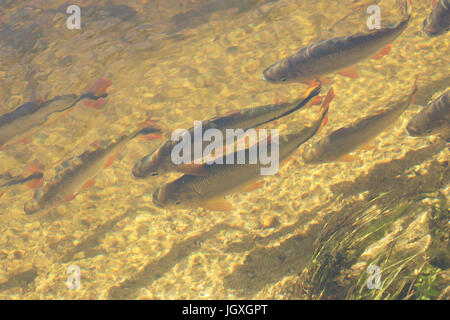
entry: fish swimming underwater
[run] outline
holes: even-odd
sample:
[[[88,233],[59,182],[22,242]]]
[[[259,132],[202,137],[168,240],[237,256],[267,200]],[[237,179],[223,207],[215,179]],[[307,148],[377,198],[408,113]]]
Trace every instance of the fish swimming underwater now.
[[[153,195],[153,203],[160,208],[171,208],[184,209],[201,207],[212,210],[223,211],[227,211],[232,209],[231,203],[222,198],[238,190],[247,191],[251,191],[253,187],[251,184],[261,178],[260,170],[262,167],[261,162],[240,164],[234,161],[234,164],[204,164],[207,174],[204,176],[199,176],[185,175],[156,189]],[[312,126],[308,126],[296,133],[289,134],[279,137],[278,148],[278,154],[279,162],[285,162],[298,147],[315,135],[326,122],[329,105],[334,95],[333,91],[331,88],[321,108],[320,114],[317,120],[315,120]],[[245,150],[246,159],[249,159],[250,147]],[[272,144],[267,144],[268,148],[268,153],[272,153]],[[236,161],[237,154],[236,152],[232,155]],[[223,158],[221,163],[226,163]]]
[[[423,30],[428,36],[433,37],[444,33],[450,30],[450,0],[433,0],[432,11],[428,17],[424,20],[423,25]]]
[[[138,136],[151,134],[161,132],[152,125],[142,129],[138,129],[133,132],[128,132],[116,139],[113,139],[108,142],[99,142],[93,144],[94,150],[89,150],[62,163],[60,167],[56,169],[57,173],[54,179],[45,183],[42,188],[37,190],[33,199],[25,204],[24,209],[25,213],[29,215],[35,213],[40,210],[58,205],[62,202],[73,200],[82,188],[88,188],[93,185],[95,176],[104,168],[110,167],[119,151],[131,140]]]
[[[281,118],[290,114],[306,106],[311,102],[316,103],[314,99],[320,92],[321,88],[321,84],[317,82],[312,84],[302,97],[293,103],[277,104],[263,106],[237,111],[225,116],[216,118],[202,122],[202,127],[204,130],[214,128],[220,130],[223,134],[226,129],[239,129],[246,130],[250,128],[254,128]],[[136,163],[133,169],[133,175],[138,178],[143,178],[150,175],[153,176],[170,172],[180,172],[195,175],[204,175],[203,166],[194,164],[180,165],[176,165],[172,162],[171,155],[173,148],[180,142],[169,140],[152,153],[144,157]],[[188,130],[193,140],[195,127]],[[202,147],[202,151],[206,147],[206,143]]]
[[[406,28],[410,19],[410,14],[408,13],[407,2],[405,2],[405,6],[406,18],[399,23],[366,33],[359,33],[343,37],[338,37],[312,44],[272,65],[263,71],[262,79],[271,82],[308,82],[313,79],[341,70],[340,74],[352,77],[358,77],[356,69],[349,67],[364,59],[373,56],[379,52],[386,55],[389,51],[392,43]]]
[[[450,90],[448,90],[435,100],[431,102],[420,112],[411,119],[407,125],[406,129],[409,135],[415,137],[424,136],[441,133],[447,138],[450,132]]]
[[[62,113],[69,110],[73,107],[80,101],[86,99],[96,100],[104,98],[107,94],[103,91],[92,92],[89,91],[81,96],[72,95],[74,94],[68,95],[58,96],[50,100],[43,103],[35,102],[27,102],[12,112],[0,116],[0,147],[6,144],[15,143],[23,139],[25,135],[30,135],[40,129],[49,122],[50,116],[55,113]],[[101,79],[96,82],[104,83],[111,85],[110,81],[106,79]]]
[[[358,120],[354,123],[346,127],[339,128],[320,140],[304,153],[303,158],[304,162],[309,164],[316,163],[321,163],[335,161],[349,161],[358,160],[357,158],[348,154],[356,149],[365,145],[393,124],[408,107],[413,104],[417,93],[417,87],[415,81],[412,92],[407,99],[396,103],[394,107],[384,109]]]
[[[42,168],[38,161],[35,160],[20,174],[15,175],[10,172],[3,173],[5,174],[0,174],[0,198],[7,190],[7,188],[16,185],[24,184],[26,186],[31,189],[36,189],[42,184],[43,180],[43,175]]]

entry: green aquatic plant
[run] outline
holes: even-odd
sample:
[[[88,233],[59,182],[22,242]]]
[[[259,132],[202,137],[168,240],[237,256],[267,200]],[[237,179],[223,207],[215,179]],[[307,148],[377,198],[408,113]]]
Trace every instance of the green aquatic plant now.
[[[308,270],[308,281],[315,289],[313,297],[347,299],[436,299],[439,295],[439,286],[436,274],[448,268],[448,205],[445,196],[439,192],[418,194],[404,199],[397,199],[388,193],[381,194],[370,202],[357,207],[349,207],[345,209],[346,214],[335,220],[331,219],[327,225],[324,232],[317,242],[317,246]],[[425,212],[429,217],[427,222],[431,239],[430,244],[425,252],[421,250],[401,250],[397,247],[403,236],[402,232],[397,233],[393,232],[396,224],[407,226]],[[391,235],[383,250],[370,257],[370,261],[360,261],[361,255],[372,245],[382,240],[387,234]],[[367,271],[370,265],[379,267],[381,274],[378,289],[369,289],[367,284],[371,275]],[[359,268],[351,269],[359,264]]]

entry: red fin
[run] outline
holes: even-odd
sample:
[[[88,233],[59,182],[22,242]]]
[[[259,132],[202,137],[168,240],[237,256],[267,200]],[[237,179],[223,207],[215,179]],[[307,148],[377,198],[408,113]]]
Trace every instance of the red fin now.
[[[230,211],[233,209],[232,204],[228,201],[224,199],[217,199],[213,200],[207,201],[202,204],[202,207],[209,210],[218,211]]]
[[[296,152],[295,151],[281,164],[281,168],[282,167],[286,165],[293,159]]]
[[[255,183],[252,183],[248,185],[241,189],[241,192],[249,192],[253,191],[262,187],[262,184],[258,182],[253,182]]]
[[[335,160],[343,162],[350,162],[357,161],[361,160],[357,157],[347,154],[341,156],[337,159]]]
[[[386,55],[389,54],[390,51],[392,47],[392,44],[389,44],[384,48],[377,54],[373,57],[372,58],[372,59],[377,60]]]
[[[143,140],[155,140],[164,138],[162,133],[152,133],[147,135],[138,136],[137,139],[142,141]]]
[[[411,99],[411,103],[409,104],[415,104],[415,103],[417,96],[418,89],[417,87],[417,83],[419,76],[417,75],[415,79],[415,81],[413,85],[412,93],[413,95]]]
[[[91,143],[90,147],[91,146],[96,149],[100,147],[100,144],[98,140],[97,140],[92,143]]]
[[[206,166],[203,164],[183,164],[179,166],[178,167],[178,171],[188,175],[199,176],[203,176],[207,175],[207,173]]]
[[[319,105],[322,103],[322,98],[324,97],[320,96],[317,96],[313,98],[310,103],[310,106]]]
[[[140,128],[142,128],[151,126],[155,126],[157,122],[156,120],[148,119],[144,121],[140,123],[139,123],[137,127]]]
[[[319,134],[320,132],[324,126],[328,123],[328,112],[329,106],[331,102],[335,96],[334,91],[335,90],[331,87],[328,92],[326,97],[321,107],[321,114],[326,113],[318,131]]]
[[[42,177],[40,178],[35,180],[27,181],[25,184],[28,188],[33,189],[39,188],[42,184],[44,180],[44,178]]]
[[[104,166],[105,169],[110,167],[113,163],[118,153],[119,152],[117,152],[113,154],[108,160]]]
[[[354,79],[359,78],[359,75],[357,69],[354,67],[348,67],[348,68],[338,71],[337,73],[343,76],[348,77]]]
[[[31,137],[27,136],[23,138],[14,143],[14,144],[18,144],[20,143],[25,144],[29,144],[31,141]]]
[[[110,80],[106,78],[101,78],[99,79],[86,89],[86,92],[90,92],[92,93],[97,97],[102,95],[107,92],[106,91],[111,85],[112,84],[111,80]]]
[[[367,145],[364,145],[360,147],[362,150],[367,150],[365,151],[371,150],[375,150],[376,148],[375,146],[366,144]]]
[[[434,9],[439,1],[440,0],[433,0],[431,6],[432,9]]]
[[[77,194],[70,194],[72,195],[68,195],[63,201],[64,202],[68,202],[76,198]]]
[[[88,189],[94,186],[95,182],[95,179],[91,179],[87,181],[86,181],[83,186],[83,189]]]
[[[331,85],[333,82],[330,80],[324,77],[320,77],[318,78],[322,84],[323,85]],[[316,81],[315,79],[314,81]]]
[[[5,192],[4,191],[0,191],[0,199],[2,197]]]
[[[36,160],[33,160],[31,164],[24,170],[24,174],[29,175],[33,174],[33,173],[42,171],[42,167],[40,163],[39,164],[39,160],[35,159]]]
[[[278,104],[279,102],[279,95],[277,94],[275,98],[274,99],[273,105],[274,104]]]
[[[83,103],[86,107],[90,108],[99,109],[106,103],[106,100],[104,98],[100,98],[94,101],[92,100],[84,100]]]

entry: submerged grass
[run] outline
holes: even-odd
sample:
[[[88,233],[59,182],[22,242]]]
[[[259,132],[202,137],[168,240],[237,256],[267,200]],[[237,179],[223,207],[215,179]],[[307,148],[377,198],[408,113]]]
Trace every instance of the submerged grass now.
[[[363,206],[354,210],[336,224],[330,221],[320,239],[308,271],[308,282],[315,288],[314,297],[337,299],[438,299],[443,286],[449,285],[439,279],[439,275],[446,271],[449,265],[448,234],[448,228],[446,224],[449,216],[447,199],[439,192],[415,195],[402,200],[391,198],[388,193],[381,194],[377,197]],[[403,225],[408,225],[419,216],[427,211],[431,240],[430,245],[426,248],[407,250],[395,250],[401,243],[405,244],[404,232],[394,232],[399,222]],[[378,289],[369,290],[367,284],[371,274],[366,271],[370,265],[379,267],[381,271]],[[374,243],[385,247],[365,261],[361,257]],[[334,231],[327,233],[326,229]],[[383,204],[381,209],[378,204]]]

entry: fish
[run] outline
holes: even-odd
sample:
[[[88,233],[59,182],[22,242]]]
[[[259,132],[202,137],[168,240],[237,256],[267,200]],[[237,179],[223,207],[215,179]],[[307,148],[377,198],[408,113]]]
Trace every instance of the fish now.
[[[63,162],[55,171],[57,172],[54,178],[44,183],[43,187],[36,191],[32,200],[28,201],[24,206],[24,211],[28,216],[46,208],[50,208],[56,206],[61,203],[69,201],[75,198],[82,189],[86,189],[93,186],[95,176],[100,172],[102,168],[107,168],[111,166],[116,156],[129,141],[139,136],[152,134],[161,132],[159,128],[154,127],[154,123],[149,122],[151,125],[131,131],[126,132],[118,138],[105,141],[96,142],[92,144],[92,150],[88,150],[80,155],[71,158]]]
[[[320,92],[321,88],[321,82],[314,82],[301,98],[292,103],[274,104],[245,109],[233,112],[227,115],[202,122],[202,127],[204,130],[212,128],[218,129],[223,133],[228,129],[240,129],[244,130],[257,127],[284,117],[310,104],[318,102],[315,99]],[[176,165],[172,162],[171,157],[172,149],[180,142],[176,141],[168,140],[160,147],[136,162],[132,171],[133,175],[137,178],[143,178],[171,172],[178,172],[195,175],[204,175],[203,165],[190,164]],[[195,127],[193,127],[188,130],[193,140]],[[203,143],[202,150],[207,146]]]
[[[215,163],[209,164],[204,164],[207,172],[206,176],[201,176],[185,175],[175,180],[163,185],[155,190],[152,196],[154,205],[160,208],[179,209],[193,209],[201,207],[211,210],[220,211],[227,211],[232,210],[232,204],[223,198],[232,193],[240,190],[245,191],[252,191],[260,185],[254,182],[261,178],[260,171],[262,167],[261,162],[256,162],[254,165],[247,161],[243,164],[236,164],[237,153],[235,151],[233,155],[235,160],[234,164],[226,163],[224,157],[222,160],[224,164]],[[314,136],[326,122],[328,112],[330,103],[334,96],[334,92],[331,88],[323,103],[317,120],[315,120],[311,126],[306,126],[298,132],[287,134],[279,137],[278,144],[278,154],[280,163],[286,162],[294,152],[304,143]],[[246,159],[249,159],[250,147],[245,150]],[[268,153],[272,153],[272,144],[268,143]]]
[[[409,106],[414,103],[417,93],[417,78],[413,86],[412,93],[405,99],[403,99],[399,102],[394,102],[392,107],[388,107],[356,121],[348,126],[339,128],[320,140],[303,153],[303,161],[307,164],[315,164],[336,161],[343,161],[348,162],[358,160],[358,158],[348,154],[357,149],[357,148],[367,146],[370,140],[374,139],[381,133],[394,124],[394,123]]]
[[[6,192],[4,190],[11,186],[23,184],[29,188],[34,189],[39,188],[43,181],[43,176],[42,167],[36,159],[20,174],[13,175],[10,171],[0,175],[0,196]]]
[[[73,94],[58,96],[45,102],[35,101],[27,102],[13,111],[0,116],[0,147],[9,144],[16,143],[24,139],[24,137],[33,134],[49,123],[50,118],[54,113],[63,114],[71,109],[80,101],[86,99],[97,100],[106,97],[107,93],[99,91],[95,92],[89,91],[79,96]],[[100,78],[100,82],[106,83],[110,80]]]
[[[262,79],[269,82],[279,83],[286,82],[299,82],[308,83],[313,79],[320,78],[328,74],[336,72],[348,77],[355,78],[359,77],[356,69],[351,66],[361,61],[374,55],[381,50],[380,54],[373,57],[376,59],[388,53],[394,40],[401,35],[408,25],[411,16],[408,10],[408,1],[404,3],[406,17],[401,21],[391,26],[387,26],[367,33],[358,33],[342,37],[337,37],[317,42],[303,48],[296,53],[287,57],[265,69],[262,74]]]
[[[424,20],[423,25],[423,29],[426,34],[430,37],[434,37],[442,34],[450,30],[450,0],[433,0],[432,11],[428,17]]]
[[[443,133],[446,137],[450,131],[450,97],[449,99],[450,89],[449,89],[436,99],[431,102],[420,112],[409,121],[406,128],[407,132],[410,136],[417,137],[431,135],[438,133]]]

